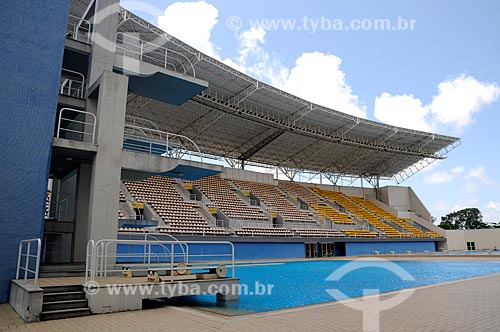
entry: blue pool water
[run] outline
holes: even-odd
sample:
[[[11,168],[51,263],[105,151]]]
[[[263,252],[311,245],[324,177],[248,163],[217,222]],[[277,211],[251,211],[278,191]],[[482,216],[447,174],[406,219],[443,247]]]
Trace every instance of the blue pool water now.
[[[311,261],[291,262],[259,266],[246,266],[236,268],[236,277],[240,278],[240,283],[248,285],[248,294],[241,295],[239,301],[223,302],[217,303],[214,295],[206,295],[173,300],[178,304],[184,304],[222,313],[228,315],[235,315],[274,310],[327,302],[336,300],[326,290],[331,289],[338,289],[348,297],[363,296],[363,289],[377,289],[381,292],[385,292],[402,289],[433,284],[491,274],[500,273],[500,262],[440,261],[396,261],[387,263],[377,261],[366,265],[368,261],[354,261],[326,260],[324,261]],[[327,279],[332,273],[349,262],[354,269],[337,281]],[[270,294],[256,295],[257,291],[262,291],[268,285],[274,285]],[[410,274],[403,277],[404,281],[392,271],[397,271],[399,267]],[[263,285],[259,290],[255,286],[256,281]],[[389,264],[397,264],[395,268]]]

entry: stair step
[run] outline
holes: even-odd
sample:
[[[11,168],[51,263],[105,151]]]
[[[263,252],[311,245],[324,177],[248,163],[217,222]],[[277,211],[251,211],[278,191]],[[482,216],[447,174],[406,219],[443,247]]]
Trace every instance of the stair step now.
[[[65,264],[67,263],[61,264],[63,263],[59,264],[44,264],[40,266],[40,272],[51,271],[68,271],[81,270],[85,270],[85,263],[71,263]]]
[[[40,266],[39,276],[43,278],[50,277],[66,277],[85,276],[85,263],[71,263],[69,264],[45,264]]]
[[[66,271],[41,271],[39,274],[40,278],[45,278],[64,277],[81,277],[85,275],[85,270],[68,270]]]
[[[51,293],[68,292],[74,292],[81,291],[83,290],[83,286],[79,284],[75,284],[76,285],[51,286],[48,286],[42,287],[44,291],[45,294]]]
[[[73,291],[71,292],[64,292],[48,293],[44,293],[43,296],[43,301],[46,302],[53,302],[57,301],[74,300],[85,299],[85,293],[82,291]]]
[[[40,318],[44,321],[49,320],[68,318],[85,316],[90,315],[90,308],[73,308],[71,309],[54,310],[50,311],[42,311]]]
[[[45,302],[43,304],[42,311],[44,312],[60,310],[65,309],[84,308],[88,308],[88,303],[86,299],[80,299],[78,300],[65,300],[61,301]]]

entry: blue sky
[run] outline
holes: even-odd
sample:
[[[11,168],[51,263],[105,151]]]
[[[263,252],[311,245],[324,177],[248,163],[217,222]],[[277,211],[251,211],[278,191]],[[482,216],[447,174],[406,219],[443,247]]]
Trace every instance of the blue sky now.
[[[500,2],[495,0],[465,1],[397,0],[313,1],[204,1],[182,2],[156,0],[122,1],[122,5],[196,48],[257,78],[312,101],[348,113],[391,124],[461,137],[462,145],[450,153],[449,158],[434,164],[402,184],[413,187],[422,200],[437,218],[451,211],[465,207],[479,207],[487,221],[500,221],[500,150],[497,146],[500,142],[500,68],[499,64],[500,54]],[[388,29],[374,29],[377,19],[383,19],[392,25]],[[413,20],[413,29],[408,25]]]

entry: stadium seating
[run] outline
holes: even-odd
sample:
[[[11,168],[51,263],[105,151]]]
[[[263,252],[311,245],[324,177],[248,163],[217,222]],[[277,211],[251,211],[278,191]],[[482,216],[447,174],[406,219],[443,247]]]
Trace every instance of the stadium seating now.
[[[372,238],[376,237],[395,238],[437,238],[442,237],[437,233],[418,229],[406,220],[397,217],[372,202],[356,196],[349,196],[339,192],[317,188],[309,188],[297,183],[280,181],[278,186],[269,184],[237,180],[229,180],[216,175],[193,181],[185,181],[194,185],[211,200],[204,205],[210,208],[217,208],[229,218],[243,221],[243,226],[233,231],[235,236],[312,237],[355,237]],[[232,234],[224,227],[212,227],[196,210],[202,208],[197,201],[186,201],[174,187],[176,180],[166,177],[154,176],[142,181],[128,181],[125,185],[130,194],[139,202],[147,202],[164,221],[165,225],[159,226],[158,231],[181,235],[215,235],[226,236]],[[259,199],[270,214],[277,213],[287,222],[298,223],[316,223],[313,211],[300,209],[291,202],[287,196],[299,199],[309,205],[317,215],[332,220],[335,224],[356,225],[354,219],[365,222],[374,227],[379,232],[359,229],[348,229],[336,230],[316,228],[300,228],[290,229],[269,227],[264,221],[270,221],[270,217],[264,213],[261,207],[250,205],[237,194],[238,189],[247,194],[251,193]],[[120,191],[119,199],[122,204],[126,202],[125,193]],[[342,213],[329,204],[334,203],[348,212]],[[262,227],[252,224],[245,227],[245,222],[263,222]],[[125,217],[121,209],[118,213],[119,220]],[[131,229],[119,229],[125,233]],[[395,227],[404,230],[399,231]]]
[[[346,233],[336,230],[326,229],[308,228],[305,228],[301,229],[292,229],[292,230],[297,236],[302,237],[346,237]]]
[[[300,184],[295,182],[283,181],[279,181],[279,187],[283,190],[290,194],[291,196],[295,196],[299,198],[305,202],[309,204],[322,204],[326,200],[308,188]]]
[[[428,237],[433,238],[442,238],[443,236],[438,233],[435,232],[430,230],[425,230],[421,231]],[[413,227],[410,223],[412,220],[411,218],[400,218],[401,220],[410,226]]]
[[[428,235],[414,227],[408,224],[399,218],[388,212],[383,209],[372,202],[364,199],[360,197],[351,197],[353,200],[378,217],[385,220],[388,220],[402,227],[406,231],[412,234],[414,237],[423,238],[429,237]]]
[[[333,202],[335,202],[342,206],[353,215],[357,218],[365,221],[372,225],[380,231],[382,232],[385,237],[390,238],[404,238],[411,237],[409,234],[397,231],[396,229],[383,222],[373,214],[354,201],[349,197],[339,192],[314,188],[313,190]]]
[[[379,234],[377,232],[373,232],[366,230],[343,230],[343,232],[347,234],[350,237],[354,237],[371,238],[375,238],[379,237]]]
[[[171,227],[158,227],[157,231],[160,233],[165,233],[181,235],[195,235],[216,236],[225,236],[229,235],[228,231],[221,227],[201,227],[203,226],[187,227],[173,226]]]
[[[266,236],[289,237],[293,237],[294,233],[291,231],[287,229],[283,228],[271,228],[249,227],[242,227],[242,228],[235,230],[235,234],[239,236]]]
[[[234,193],[234,188],[224,179],[217,175],[206,177],[195,181],[187,182],[191,183],[200,189],[214,204],[218,208],[229,218],[234,219],[258,221],[268,221],[269,218],[261,211],[259,207],[247,205],[243,200]]]
[[[215,231],[228,234],[225,229],[211,228],[207,222],[198,214],[194,208],[198,206],[196,202],[186,202],[183,198],[172,186],[176,180],[166,177],[154,176],[142,181],[124,182],[127,189],[137,201],[148,203],[158,214],[168,226],[162,230],[180,234],[206,234]]]
[[[307,188],[299,184],[292,182],[280,181],[278,186],[290,194],[299,198],[308,204],[312,208],[314,209],[317,215],[324,217],[329,219],[335,223],[340,224],[348,224],[352,225],[356,224],[347,214],[341,213],[334,208],[324,203],[324,199],[314,192]]]
[[[119,195],[119,202],[122,203],[126,203],[126,198],[123,192],[123,191],[120,190]]]
[[[311,217],[312,212],[301,210],[294,205],[286,198],[286,195],[276,185],[253,182],[237,180],[231,181],[236,184],[240,189],[252,192],[257,197],[267,206],[270,212],[275,212],[281,215],[286,222],[304,222],[313,223],[317,222]]]

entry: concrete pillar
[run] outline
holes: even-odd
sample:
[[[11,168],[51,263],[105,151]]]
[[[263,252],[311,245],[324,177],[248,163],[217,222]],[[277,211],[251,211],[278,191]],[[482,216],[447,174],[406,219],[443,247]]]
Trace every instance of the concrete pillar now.
[[[112,71],[114,59],[119,8],[119,0],[96,0],[95,15],[93,16],[92,27],[92,52],[90,60],[90,71],[88,77],[87,83],[89,87],[97,80],[104,71]]]
[[[86,258],[86,246],[88,241],[87,237],[88,231],[88,212],[91,177],[92,168],[90,164],[81,164],[78,173],[78,179],[76,197],[77,200],[74,236],[74,249],[73,262],[85,262]]]
[[[128,77],[110,72],[105,70],[99,79],[99,92],[96,111],[97,117],[97,125],[96,130],[98,149],[93,161],[91,176],[88,223],[88,239],[116,238],[117,232],[117,223],[119,204],[119,197],[122,156],[122,151],[128,83]]]

